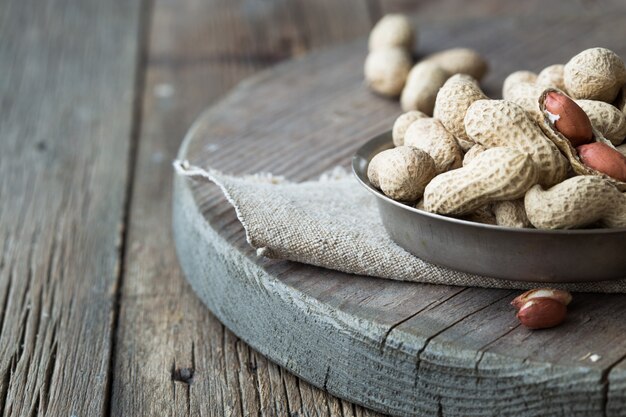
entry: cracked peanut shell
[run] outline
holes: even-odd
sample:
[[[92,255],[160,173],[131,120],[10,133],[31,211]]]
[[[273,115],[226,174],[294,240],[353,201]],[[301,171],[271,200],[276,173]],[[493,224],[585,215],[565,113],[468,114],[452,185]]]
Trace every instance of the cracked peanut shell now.
[[[572,170],[579,175],[589,175],[598,176],[605,179],[611,183],[621,191],[626,191],[626,183],[618,180],[584,165],[580,159],[576,150],[568,139],[555,129],[545,108],[545,97],[551,92],[566,95],[563,91],[553,88],[547,88],[541,95],[536,105],[542,115],[541,121],[538,124],[545,134],[559,149],[567,158]],[[608,139],[604,138],[596,128],[592,128],[593,134],[592,142],[601,142],[614,149],[616,148]],[[546,183],[541,185],[548,186]]]

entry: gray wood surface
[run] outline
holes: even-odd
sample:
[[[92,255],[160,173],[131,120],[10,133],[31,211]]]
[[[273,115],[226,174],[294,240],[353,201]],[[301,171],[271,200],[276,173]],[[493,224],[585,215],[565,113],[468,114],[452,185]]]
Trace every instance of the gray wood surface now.
[[[515,293],[501,290],[468,289],[384,281],[338,273],[304,265],[258,258],[245,241],[243,230],[233,211],[215,187],[192,185],[180,179],[175,182],[174,208],[175,232],[180,260],[194,289],[217,316],[240,337],[284,367],[329,392],[379,410],[398,415],[493,415],[562,416],[623,415],[623,371],[620,366],[626,352],[626,340],[622,331],[626,296],[578,294],[566,324],[550,331],[532,332],[518,326],[509,303]],[[309,179],[336,165],[348,165],[350,155],[367,137],[388,129],[399,110],[396,103],[372,96],[362,85],[360,70],[366,42],[359,41],[276,67],[245,82],[200,118],[181,149],[181,156],[197,164],[240,174],[265,170],[297,180]],[[426,52],[463,43],[481,50],[495,64],[485,89],[496,97],[504,76],[519,67],[537,71],[553,62],[562,62],[587,46],[604,45],[626,55],[620,40],[596,25],[601,16],[611,28],[624,23],[623,14],[562,18],[551,16],[456,22],[423,23],[422,47]]]
[[[235,336],[212,315],[191,290],[180,272],[171,236],[172,178],[171,164],[182,138],[194,119],[207,105],[221,98],[241,79],[289,57],[300,56],[310,49],[364,35],[372,24],[364,1],[273,1],[263,2],[186,0],[181,2],[157,1],[153,10],[144,90],[142,123],[128,226],[128,241],[120,303],[121,307],[116,345],[114,379],[111,402],[111,414],[117,416],[134,415],[140,410],[143,415],[210,415],[214,416],[275,415],[361,416],[374,414],[315,388],[264,358]],[[351,25],[345,26],[346,15],[351,15]]]
[[[186,130],[202,109],[215,103],[242,79],[282,61],[302,57],[311,50],[364,36],[382,13],[397,11],[413,12],[418,23],[431,25],[422,46],[435,48],[466,32],[476,43],[497,41],[484,22],[509,32],[521,30],[514,16],[552,15],[558,24],[519,37],[535,39],[534,46],[499,43],[493,49],[506,58],[489,83],[523,63],[546,64],[567,58],[577,41],[581,48],[600,42],[617,49],[621,46],[624,6],[621,0],[594,2],[582,0],[557,2],[480,0],[467,4],[459,0],[315,0],[177,0],[44,0],[0,0],[0,416],[122,416],[147,415],[373,416],[377,413],[332,396],[273,363],[232,333],[207,310],[182,277],[170,235],[171,161]],[[280,262],[262,262],[263,270],[289,288],[296,288],[348,317],[388,309],[377,321],[377,342],[387,354],[397,350],[404,337],[415,339],[412,319],[424,323],[431,337],[423,340],[420,367],[431,377],[448,368],[437,367],[442,345],[464,340],[471,349],[517,353],[509,381],[503,386],[516,398],[515,379],[522,365],[561,335],[535,338],[515,327],[506,309],[507,293],[371,281],[357,283],[333,273]],[[607,333],[601,340],[572,333],[563,360],[555,349],[543,358],[570,367],[566,359],[583,351],[582,358],[603,342],[602,358],[591,375],[605,390],[608,415],[619,415],[624,407],[623,363],[611,368],[623,348],[618,321],[624,316],[618,298],[589,297],[578,303],[580,313],[570,326]],[[261,159],[254,167],[249,163],[251,149],[218,147],[228,140],[228,130],[220,131],[220,142],[207,148],[230,172],[241,172],[245,163],[251,171],[271,169],[298,179],[313,177],[325,166],[341,162],[361,138],[354,129],[354,144],[338,143],[327,124],[340,124],[371,110],[337,107],[320,123],[319,100],[302,108],[317,115],[306,124],[284,123],[289,135],[302,140],[285,148],[296,153],[301,143],[317,139],[306,129],[329,134],[326,151],[315,153],[322,164],[284,160],[280,163],[260,144]],[[201,206],[212,213],[212,231],[229,244],[223,247],[249,264],[253,260],[230,209],[220,198]],[[460,367],[476,362],[484,379],[497,367],[488,352],[483,359],[465,358]],[[354,74],[330,74],[352,86],[332,93],[340,97],[356,84],[361,58],[353,57]],[[337,371],[320,364],[327,389],[336,392]],[[369,120],[382,119],[364,134],[376,131],[396,108],[388,107],[381,113],[368,113]],[[441,315],[473,313],[452,327]],[[588,39],[565,38],[572,25]],[[273,95],[270,86],[257,104],[261,110]],[[503,335],[481,348],[486,332]],[[442,400],[442,414],[459,413]],[[497,307],[480,309],[480,300],[492,300]],[[556,32],[555,42],[543,44],[549,30]],[[576,22],[581,14],[588,15],[586,24]],[[297,358],[286,353],[291,369]],[[249,322],[256,320],[259,312],[252,311]],[[304,321],[314,325],[322,316]],[[594,405],[603,402],[591,396]],[[433,398],[424,403],[433,408]]]
[[[45,1],[15,0],[0,2],[0,328],[0,416],[99,416],[107,413],[116,296],[119,282],[126,195],[131,151],[136,65],[140,27],[140,0]]]

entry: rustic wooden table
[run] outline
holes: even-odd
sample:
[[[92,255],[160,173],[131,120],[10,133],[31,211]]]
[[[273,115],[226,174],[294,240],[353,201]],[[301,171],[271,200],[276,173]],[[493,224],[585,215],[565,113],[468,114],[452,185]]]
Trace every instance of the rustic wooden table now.
[[[316,48],[363,37],[383,13],[399,10],[414,12],[418,22],[471,22],[503,17],[515,25],[515,16],[550,16],[573,22],[583,13],[601,18],[625,14],[620,2],[504,2],[493,0],[471,2],[445,0],[413,2],[397,0],[291,0],[253,1],[149,0],[73,1],[0,0],[0,416],[264,415],[362,416],[376,414],[320,391],[264,358],[226,329],[205,307],[182,277],[174,250],[170,228],[172,175],[171,164],[183,135],[200,111],[218,100],[240,80],[260,70]],[[606,30],[615,32],[615,39],[623,38],[625,26],[614,18]],[[615,343],[623,350],[624,340],[607,338],[604,343]],[[538,45],[550,31],[544,29],[537,36]],[[610,370],[620,361],[606,365],[603,384]],[[602,313],[624,315],[624,308]],[[537,55],[546,51],[539,48],[528,53]]]

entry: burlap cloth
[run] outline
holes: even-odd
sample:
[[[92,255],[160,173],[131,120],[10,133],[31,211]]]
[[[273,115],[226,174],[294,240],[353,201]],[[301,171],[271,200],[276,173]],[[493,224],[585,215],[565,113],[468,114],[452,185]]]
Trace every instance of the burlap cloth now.
[[[214,170],[206,170],[178,161],[174,164],[177,173],[197,181],[211,182],[217,184],[235,209],[238,218],[245,229],[247,240],[260,256],[290,260],[355,274],[398,280],[462,286],[527,289],[547,284],[512,281],[469,274],[430,264],[412,255],[394,243],[388,236],[380,220],[374,197],[361,187],[354,178],[342,169],[323,175],[319,180],[294,184],[281,177],[276,177],[266,174],[242,177],[229,176]],[[550,286],[585,292],[626,292],[626,274],[623,280],[568,284],[550,284]]]

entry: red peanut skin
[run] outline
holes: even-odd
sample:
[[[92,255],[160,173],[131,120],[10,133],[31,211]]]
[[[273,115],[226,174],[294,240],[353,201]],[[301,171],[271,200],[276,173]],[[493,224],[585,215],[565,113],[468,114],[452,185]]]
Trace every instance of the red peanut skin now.
[[[567,309],[565,305],[560,302],[550,298],[534,298],[522,306],[518,312],[517,317],[522,325],[530,329],[542,329],[554,327],[562,323],[566,317]]]
[[[595,142],[577,147],[576,149],[583,164],[595,170],[603,173],[622,182],[626,182],[626,157],[618,151],[603,143],[599,142]]]
[[[592,126],[589,118],[582,108],[575,103],[572,99],[562,94],[555,92],[549,92],[546,96],[544,101],[545,109],[552,114],[560,116],[559,120],[554,122],[554,127],[571,142],[572,146],[576,147],[591,142],[593,135]]]

